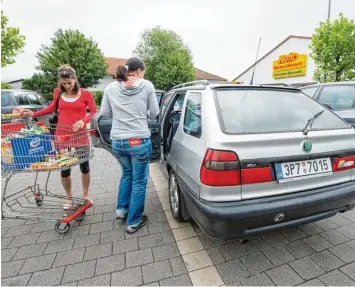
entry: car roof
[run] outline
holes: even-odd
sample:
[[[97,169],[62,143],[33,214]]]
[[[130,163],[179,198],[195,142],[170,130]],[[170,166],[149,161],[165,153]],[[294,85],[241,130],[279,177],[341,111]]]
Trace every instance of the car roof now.
[[[355,81],[343,81],[339,82],[334,82],[320,83],[307,86],[302,87],[299,89],[304,89],[312,87],[321,86],[331,86],[342,85],[346,84],[355,85]]]
[[[2,89],[2,91],[7,91],[11,92],[15,94],[18,94],[26,92],[34,92],[34,91],[23,89]]]
[[[258,84],[252,85],[234,84],[232,83],[223,83],[219,84],[198,85],[191,86],[181,87],[174,89],[174,88],[168,92],[175,91],[181,91],[200,90],[204,90],[207,88],[212,90],[217,89],[223,88],[228,89],[236,89],[234,88],[241,89],[254,89],[258,88],[268,90],[274,90],[295,91],[300,91],[300,89],[292,87],[279,86],[265,85],[256,85]]]
[[[211,90],[212,89],[221,88],[236,88],[249,89],[247,88],[253,89],[257,88],[266,89],[285,90],[300,91],[298,90],[300,89],[289,86],[279,86],[254,84],[250,85],[236,84],[214,84],[210,85]]]

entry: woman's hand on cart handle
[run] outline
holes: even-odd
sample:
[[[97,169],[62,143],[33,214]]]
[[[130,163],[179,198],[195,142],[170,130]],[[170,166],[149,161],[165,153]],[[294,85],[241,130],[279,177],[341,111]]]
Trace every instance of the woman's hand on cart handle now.
[[[33,115],[33,111],[27,109],[23,109],[21,112],[21,116],[28,116],[32,117]]]
[[[73,126],[73,131],[76,132],[83,128],[85,125],[84,121],[80,120],[76,122]]]

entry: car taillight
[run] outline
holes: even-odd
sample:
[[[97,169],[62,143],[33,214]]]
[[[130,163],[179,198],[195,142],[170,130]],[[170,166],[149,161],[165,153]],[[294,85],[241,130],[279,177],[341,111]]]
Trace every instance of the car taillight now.
[[[334,172],[338,172],[341,171],[355,168],[355,156],[350,156],[348,157],[338,158],[334,158],[332,163]]]
[[[241,184],[240,164],[237,154],[231,151],[222,151],[218,150],[208,149],[206,153],[201,167],[200,174],[200,179],[202,184],[209,186],[236,186]]]
[[[254,168],[246,169],[242,169],[242,175],[241,173],[242,183],[243,185],[248,184],[252,184],[268,182],[274,181],[273,180],[270,166],[267,167]]]

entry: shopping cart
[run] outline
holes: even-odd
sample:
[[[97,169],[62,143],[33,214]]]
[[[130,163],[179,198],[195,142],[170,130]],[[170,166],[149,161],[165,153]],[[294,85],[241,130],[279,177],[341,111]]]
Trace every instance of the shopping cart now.
[[[72,221],[80,221],[84,219],[86,210],[93,205],[92,201],[79,198],[72,197],[72,208],[63,211],[63,204],[68,198],[63,194],[50,193],[48,186],[51,172],[66,170],[74,166],[87,161],[93,157],[93,150],[90,137],[95,131],[86,129],[74,132],[72,127],[60,126],[50,126],[56,129],[56,135],[52,135],[49,128],[43,122],[35,122],[32,118],[11,114],[1,116],[2,123],[1,130],[1,168],[4,179],[2,195],[1,210],[2,219],[7,218],[25,219],[56,222],[55,229],[60,234],[68,232]],[[8,190],[11,178],[16,173],[30,173],[35,173],[34,184],[21,190]],[[47,172],[44,188],[39,185],[39,176],[40,172]]]

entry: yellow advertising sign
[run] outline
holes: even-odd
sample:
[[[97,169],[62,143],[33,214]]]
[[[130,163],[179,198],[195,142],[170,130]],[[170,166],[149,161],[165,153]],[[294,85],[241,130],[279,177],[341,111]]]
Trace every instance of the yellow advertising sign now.
[[[278,60],[274,61],[273,60],[273,65],[272,70],[274,79],[286,78],[302,76],[305,76],[307,71],[307,55],[305,54],[300,54],[293,52],[287,55],[281,55]]]

